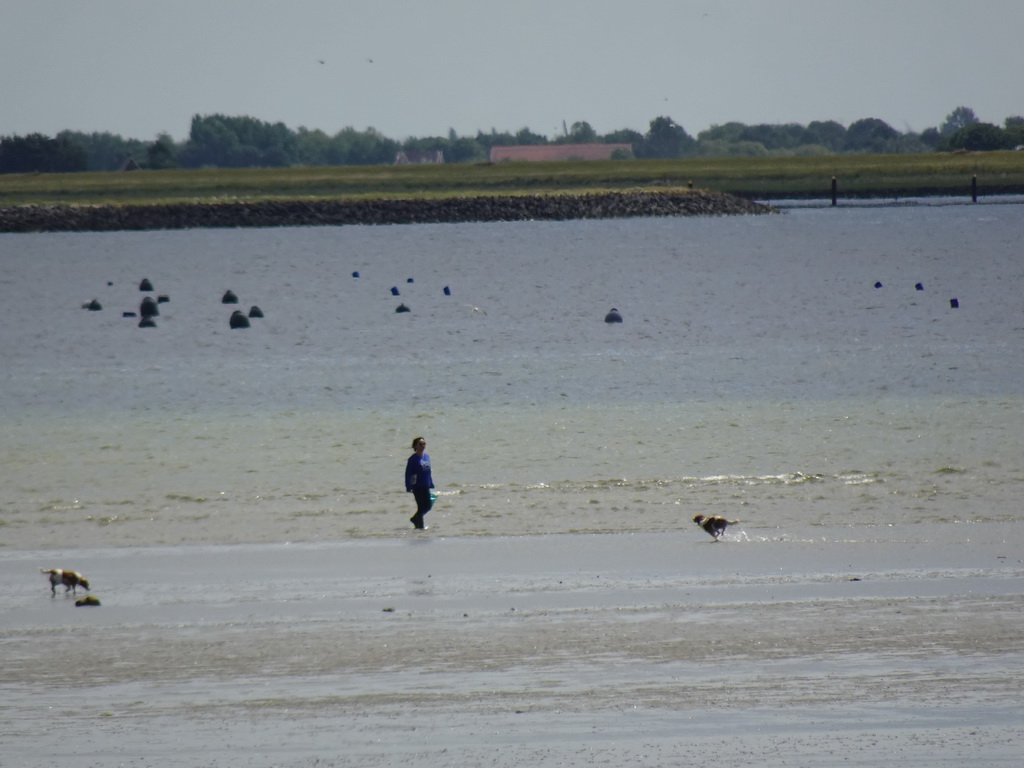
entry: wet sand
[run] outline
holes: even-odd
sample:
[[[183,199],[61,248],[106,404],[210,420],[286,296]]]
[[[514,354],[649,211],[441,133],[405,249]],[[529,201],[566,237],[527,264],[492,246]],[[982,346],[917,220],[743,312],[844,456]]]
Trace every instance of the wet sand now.
[[[869,541],[850,541],[847,529],[816,527],[790,542],[743,528],[717,544],[698,530],[675,533],[446,538],[436,532],[329,544],[193,546],[10,552],[0,565],[0,579],[10,586],[0,624],[5,659],[0,684],[0,740],[11,766],[85,766],[658,765],[1017,765],[1024,740],[1024,621],[1022,523],[1001,524],[913,526],[913,542],[890,530]],[[90,578],[101,608],[76,608],[70,596],[50,597],[47,580],[33,569],[74,565]]]

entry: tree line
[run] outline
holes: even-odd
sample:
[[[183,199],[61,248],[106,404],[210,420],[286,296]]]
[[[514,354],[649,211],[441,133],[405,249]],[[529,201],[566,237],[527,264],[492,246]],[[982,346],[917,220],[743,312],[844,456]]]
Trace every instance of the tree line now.
[[[834,121],[749,125],[737,122],[715,125],[694,137],[667,115],[652,119],[645,134],[628,128],[600,135],[584,120],[564,127],[562,135],[551,138],[535,133],[525,127],[516,132],[479,131],[475,137],[458,136],[453,129],[445,136],[392,140],[372,128],[360,132],[349,126],[332,135],[318,129],[290,129],[281,122],[271,124],[248,116],[194,115],[187,140],[177,142],[164,133],[151,142],[123,138],[117,134],[64,131],[51,138],[41,134],[0,137],[0,173],[107,171],[138,167],[152,169],[217,167],[226,168],[308,166],[375,165],[394,163],[398,151],[443,151],[446,163],[486,163],[492,146],[579,143],[628,143],[632,151],[619,153],[618,157],[655,158],[718,157],[728,156],[759,157],[853,153],[887,154],[1010,149],[1024,146],[1024,116],[1007,117],[1002,126],[981,122],[968,106],[955,108],[939,127],[903,134],[878,118],[864,118],[846,126]]]

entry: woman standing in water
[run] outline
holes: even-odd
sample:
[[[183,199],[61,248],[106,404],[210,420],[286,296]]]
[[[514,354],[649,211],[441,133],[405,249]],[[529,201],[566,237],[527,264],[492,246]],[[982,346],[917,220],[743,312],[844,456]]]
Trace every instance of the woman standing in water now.
[[[405,480],[406,492],[413,492],[417,505],[417,510],[415,514],[410,520],[417,529],[425,529],[424,516],[431,508],[433,503],[430,491],[435,486],[432,479],[430,457],[425,451],[427,443],[423,437],[416,437],[412,442],[413,454],[408,458],[405,474]]]

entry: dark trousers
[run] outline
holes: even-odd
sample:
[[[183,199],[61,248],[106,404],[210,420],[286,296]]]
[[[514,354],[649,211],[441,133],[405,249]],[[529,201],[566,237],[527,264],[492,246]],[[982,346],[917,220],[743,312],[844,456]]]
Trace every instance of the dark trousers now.
[[[411,520],[416,528],[424,528],[423,516],[429,512],[432,506],[431,494],[429,488],[413,488],[413,494],[417,504],[417,511]]]

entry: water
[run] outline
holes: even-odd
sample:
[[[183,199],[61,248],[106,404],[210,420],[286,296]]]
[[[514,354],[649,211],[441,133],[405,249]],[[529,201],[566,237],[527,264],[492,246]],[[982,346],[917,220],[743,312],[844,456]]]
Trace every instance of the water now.
[[[410,500],[400,485],[412,436],[428,435],[441,497],[431,523],[446,535],[674,530],[698,512],[738,517],[765,536],[801,535],[808,525],[875,526],[1019,520],[1024,468],[1024,327],[1019,205],[789,211],[762,217],[130,233],[4,235],[0,348],[1,472],[7,479],[0,509],[0,541],[27,547],[232,541],[332,540],[403,532]],[[138,310],[144,276],[167,297],[156,329],[141,329],[121,312]],[[267,314],[247,330],[230,330],[221,297],[228,288]],[[623,325],[602,322],[611,306],[623,312]],[[94,297],[105,306],[100,313],[80,309]]]
[[[850,765],[1018,765],[1021,741],[1024,376],[1020,205],[794,208],[784,215],[740,218],[0,236],[0,577],[5,597],[0,614],[0,740],[11,765],[319,766]],[[413,435],[426,435],[440,495],[425,534],[413,531],[401,477]],[[73,567],[88,575],[103,607],[83,610],[50,589],[38,568]],[[121,314],[138,308],[143,277],[169,298],[152,330]],[[247,330],[229,330],[226,289],[266,313]],[[699,511],[741,520],[716,544],[690,521]],[[621,326],[602,322],[612,306],[625,317]],[[95,297],[103,312],[80,309]]]

